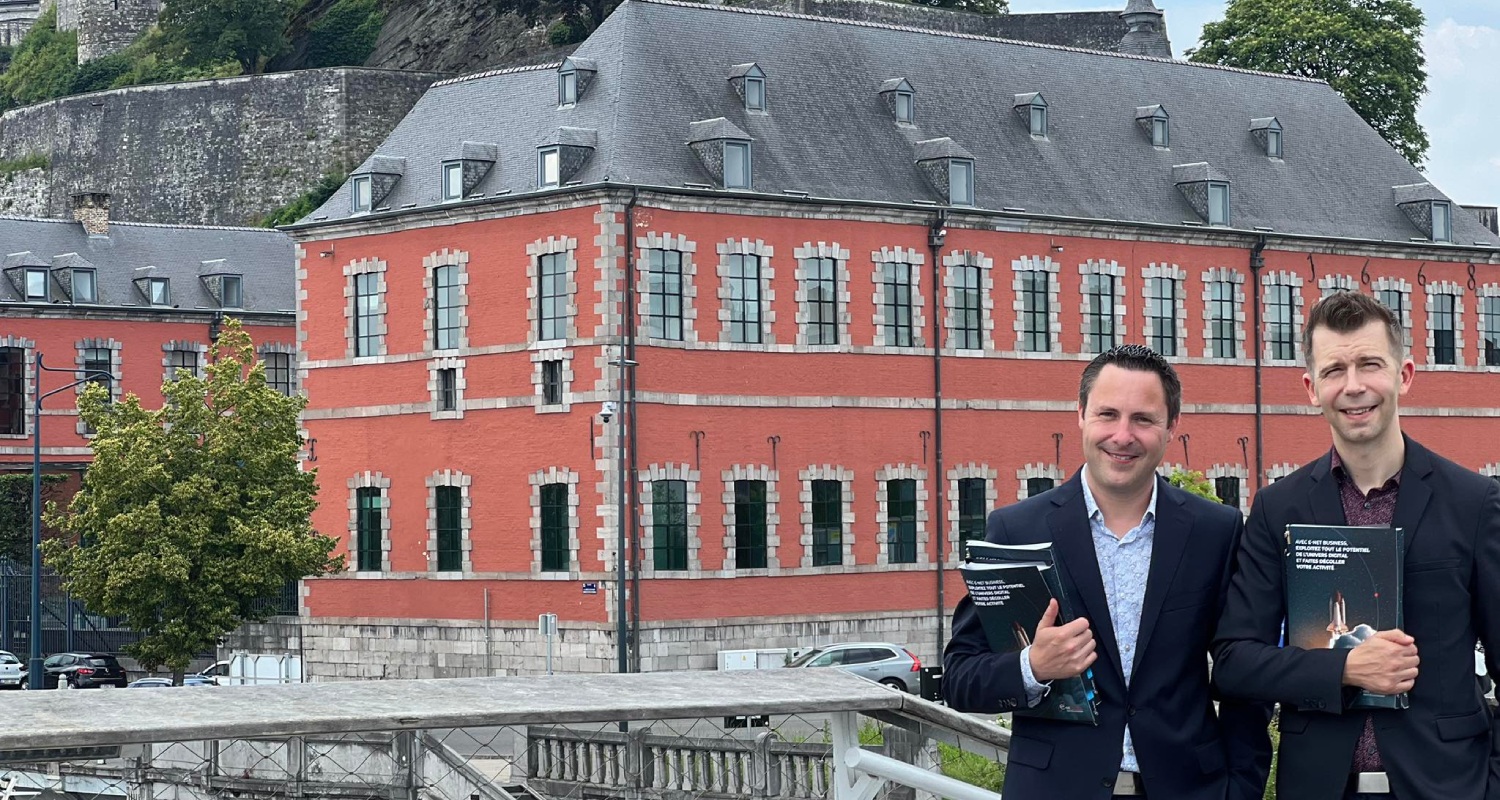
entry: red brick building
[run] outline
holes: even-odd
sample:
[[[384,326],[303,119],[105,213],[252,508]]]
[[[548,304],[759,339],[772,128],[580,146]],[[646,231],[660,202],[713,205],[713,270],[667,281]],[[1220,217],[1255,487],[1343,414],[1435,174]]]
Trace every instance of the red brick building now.
[[[297,390],[292,242],[278,231],[110,222],[108,195],[82,194],[75,197],[75,220],[0,218],[0,245],[5,253],[0,291],[0,471],[31,472],[35,425],[33,414],[35,366],[38,353],[47,368],[109,372],[115,379],[110,388],[116,397],[134,392],[149,406],[162,403],[161,384],[180,367],[202,371],[209,347],[226,317],[240,318],[268,366],[268,378],[290,393]],[[45,472],[81,473],[90,457],[88,438],[76,411],[76,389],[43,401],[42,456]],[[41,383],[43,393],[71,383],[77,375],[44,372]]]
[[[894,640],[930,659],[963,587],[951,571],[959,539],[979,531],[986,511],[1052,485],[1080,464],[1075,385],[1084,363],[1110,344],[1143,341],[1170,355],[1185,380],[1185,416],[1167,460],[1205,472],[1244,509],[1256,488],[1322,453],[1330,442],[1301,387],[1300,321],[1317,298],[1336,289],[1375,292],[1403,315],[1421,374],[1405,408],[1408,431],[1473,469],[1500,470],[1500,422],[1490,400],[1500,362],[1500,238],[1422,179],[1323,83],[1183,63],[660,0],[629,0],[566,62],[440,82],[340,192],[298,227],[299,335],[320,484],[319,530],[345,538],[351,571],[305,584],[305,618],[299,627],[254,629],[251,636],[296,637],[313,677],[465,675],[539,670],[538,613],[559,614],[565,669],[612,670],[620,615],[615,579],[624,508],[631,659],[644,669],[712,667],[716,650],[863,638]]]

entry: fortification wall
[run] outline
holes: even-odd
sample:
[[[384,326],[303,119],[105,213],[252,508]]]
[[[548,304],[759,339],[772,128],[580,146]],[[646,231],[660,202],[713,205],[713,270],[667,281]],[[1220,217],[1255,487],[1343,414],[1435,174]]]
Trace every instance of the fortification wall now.
[[[70,194],[86,190],[110,192],[113,216],[134,221],[193,224],[252,225],[268,211],[297,197],[329,172],[348,171],[372,151],[440,74],[337,68],[122,89],[71,97],[11,111],[0,117],[0,163],[45,157],[44,188],[38,191],[35,178],[0,184],[0,207],[42,216],[67,217]]]

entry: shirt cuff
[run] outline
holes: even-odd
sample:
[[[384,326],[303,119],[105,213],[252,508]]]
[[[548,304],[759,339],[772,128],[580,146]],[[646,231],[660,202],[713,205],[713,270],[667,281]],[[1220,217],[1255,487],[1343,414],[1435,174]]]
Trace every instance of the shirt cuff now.
[[[1022,678],[1026,694],[1026,707],[1031,708],[1037,706],[1050,690],[1050,682],[1044,683],[1037,681],[1032,670],[1029,654],[1031,646],[1029,645],[1021,651],[1019,659]]]

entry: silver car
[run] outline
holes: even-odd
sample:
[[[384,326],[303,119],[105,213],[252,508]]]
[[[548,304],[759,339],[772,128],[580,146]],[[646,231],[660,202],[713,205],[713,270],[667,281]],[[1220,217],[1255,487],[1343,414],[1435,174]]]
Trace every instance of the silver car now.
[[[23,689],[26,670],[24,666],[16,656],[7,651],[0,650],[0,689]]]
[[[788,668],[805,668],[836,667],[901,691],[914,692],[918,689],[921,663],[918,657],[905,648],[895,644],[879,642],[857,642],[822,645],[809,650],[788,664]]]

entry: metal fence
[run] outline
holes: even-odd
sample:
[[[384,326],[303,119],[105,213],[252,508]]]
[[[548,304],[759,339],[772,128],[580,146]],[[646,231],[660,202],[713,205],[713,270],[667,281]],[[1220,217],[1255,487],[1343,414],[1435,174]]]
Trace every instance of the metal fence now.
[[[22,795],[47,790],[67,793],[74,800],[267,800],[316,797],[334,800],[753,800],[777,798],[801,800],[996,800],[1008,730],[835,670],[752,671],[400,681],[74,692],[29,692],[6,698],[7,725],[0,727],[0,787]]]

